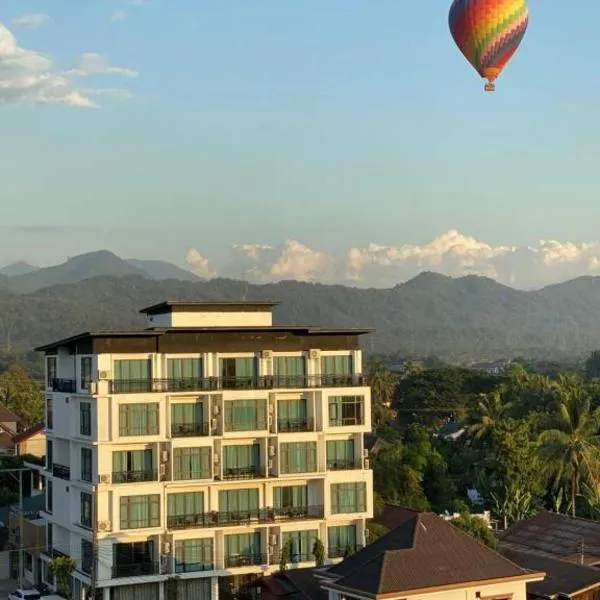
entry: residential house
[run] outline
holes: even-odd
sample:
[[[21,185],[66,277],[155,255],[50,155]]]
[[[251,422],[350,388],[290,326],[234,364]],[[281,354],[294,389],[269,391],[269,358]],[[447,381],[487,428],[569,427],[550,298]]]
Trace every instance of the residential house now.
[[[96,591],[103,600],[163,600],[173,584],[179,598],[189,596],[197,600],[217,599],[220,589],[237,590],[256,577],[278,571],[281,549],[289,545],[294,565],[313,564],[312,546],[318,538],[324,544],[329,565],[340,561],[348,547],[356,549],[365,545],[366,522],[373,514],[373,483],[362,436],[371,430],[370,390],[363,376],[359,337],[370,330],[273,325],[271,302],[167,302],[141,310],[148,320],[146,330],[88,332],[52,342],[38,349],[45,354],[46,368],[46,516],[49,551],[42,560],[65,554],[77,561],[73,577],[73,596],[86,592],[94,574]],[[93,562],[93,542],[98,560]]]
[[[544,556],[530,552],[504,551],[503,554],[513,562],[526,569],[534,571],[542,571],[546,573],[546,577],[542,580],[529,584],[527,588],[529,600],[600,600],[600,569],[585,565],[578,564]]]
[[[5,407],[0,404],[0,455],[5,454],[14,454],[14,438],[21,424],[21,419]]]
[[[506,551],[528,552],[573,563],[595,566],[600,566],[600,522],[547,511],[543,511],[532,517],[512,524],[500,537],[500,550]]]
[[[46,450],[46,436],[44,423],[40,423],[15,435],[13,439],[15,454],[22,456],[26,455],[41,458],[45,456]]]
[[[459,530],[450,523],[434,514],[406,511],[404,523],[362,550],[346,558],[339,564],[321,569],[314,568],[300,572],[286,571],[265,580],[263,598],[267,600],[283,598],[323,600],[527,600],[527,590],[530,585],[544,580],[544,572],[523,568]]]

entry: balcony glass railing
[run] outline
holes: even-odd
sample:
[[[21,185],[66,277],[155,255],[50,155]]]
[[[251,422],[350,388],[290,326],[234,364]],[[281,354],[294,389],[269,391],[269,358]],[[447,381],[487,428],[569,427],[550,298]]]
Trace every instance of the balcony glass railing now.
[[[56,378],[52,380],[52,389],[54,392],[69,393],[76,393],[76,380]]]
[[[120,393],[178,392],[185,391],[208,391],[234,389],[240,389],[253,390],[282,388],[287,389],[359,387],[366,385],[366,378],[361,374],[324,375],[296,376],[259,376],[184,378],[180,379],[128,379],[110,380],[109,385],[109,393],[115,394]]]
[[[214,570],[214,564],[201,562],[195,563],[187,563],[175,562],[175,573],[186,573],[197,572],[210,571]]]
[[[159,562],[136,562],[138,563],[124,564],[118,564],[113,566],[112,571],[113,578],[118,578],[151,575],[155,575],[159,574]]]
[[[268,559],[266,554],[239,554],[237,555],[233,555],[225,556],[225,568],[232,568],[250,566],[254,566],[267,565],[267,561]]]
[[[327,460],[327,470],[334,471],[349,470],[353,470],[362,469],[363,465],[362,461],[355,459],[337,459],[333,460]]]
[[[248,419],[225,419],[225,423],[224,426],[225,432],[259,431],[267,429],[267,419],[265,414],[256,418]]]
[[[57,463],[53,463],[52,468],[52,472],[54,476],[66,480],[70,480],[70,467],[62,465]]]
[[[263,477],[260,467],[256,466],[244,467],[230,467],[224,466],[223,469],[222,480],[235,480],[254,479]]]
[[[183,424],[181,423],[171,423],[171,437],[192,437],[209,436],[209,425],[206,421],[205,423],[187,423]]]
[[[277,424],[277,429],[279,433],[307,432],[314,431],[314,419],[305,417],[306,418],[278,419]]]
[[[246,525],[253,522],[262,523],[271,523],[280,521],[321,519],[324,517],[324,505],[319,505],[275,508],[252,509],[237,511],[226,511],[179,515],[172,515],[167,517],[167,526],[170,530],[202,528],[206,527]]]
[[[112,483],[116,484],[133,483],[155,481],[157,480],[157,469],[151,469],[149,470],[130,471],[114,472],[112,474]]]

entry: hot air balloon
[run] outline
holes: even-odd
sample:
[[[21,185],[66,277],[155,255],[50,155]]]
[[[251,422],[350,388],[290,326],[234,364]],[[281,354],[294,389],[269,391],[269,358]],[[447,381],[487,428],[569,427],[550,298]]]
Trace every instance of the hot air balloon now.
[[[518,48],[525,34],[528,24],[528,13],[527,0],[453,0],[449,13],[449,25],[452,37],[462,53],[479,74],[487,80],[485,91],[494,91],[496,80]]]

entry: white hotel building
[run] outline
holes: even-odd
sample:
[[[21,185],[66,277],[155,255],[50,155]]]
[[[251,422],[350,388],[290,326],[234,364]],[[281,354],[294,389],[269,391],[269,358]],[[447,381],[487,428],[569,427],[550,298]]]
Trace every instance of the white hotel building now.
[[[67,555],[75,560],[73,598],[80,599],[94,586],[97,600],[201,600],[244,596],[244,583],[279,570],[281,548],[290,548],[290,566],[314,566],[313,546],[317,538],[325,547],[326,564],[339,560],[347,551],[365,544],[365,521],[373,515],[372,475],[363,445],[363,434],[370,431],[370,391],[363,379],[359,336],[370,331],[272,325],[272,302],[232,302],[220,303],[166,302],[140,311],[147,316],[148,328],[134,331],[101,331],[84,333],[37,348],[46,355],[47,440],[46,489],[47,551],[42,555],[44,580],[50,579],[47,563],[53,556]]]

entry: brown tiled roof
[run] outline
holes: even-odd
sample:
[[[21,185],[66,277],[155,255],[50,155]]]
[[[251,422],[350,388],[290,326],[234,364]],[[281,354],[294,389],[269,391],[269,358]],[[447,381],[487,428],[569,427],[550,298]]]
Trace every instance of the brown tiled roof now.
[[[44,431],[45,427],[44,423],[41,423],[28,429],[14,436],[14,443],[19,443],[26,440],[35,435]]]
[[[506,550],[524,551],[532,551],[543,556],[553,557],[572,562],[581,562],[581,547],[583,542],[585,564],[594,564],[600,562],[600,523],[586,519],[572,517],[562,514],[544,511],[529,519],[514,523],[501,537],[501,547]]]
[[[552,598],[560,594],[569,596],[580,593],[584,590],[600,587],[600,569],[588,566],[566,562],[555,558],[546,557],[530,552],[503,551],[505,556],[523,568],[535,571],[542,571],[546,573],[546,578],[542,581],[530,583],[527,587],[528,594],[546,598]]]
[[[20,423],[20,418],[13,413],[4,406],[0,404],[0,423],[11,423],[13,422]]]
[[[390,594],[401,594],[422,589],[454,587],[464,584],[494,580],[534,578],[544,576],[525,570],[432,513],[420,513],[414,515],[397,528],[329,570],[329,575],[339,577],[335,582],[326,585],[375,596]]]
[[[412,509],[386,504],[380,513],[379,513],[373,518],[373,522],[383,526],[390,530],[394,529],[404,524],[407,520],[411,519],[420,512]]]

